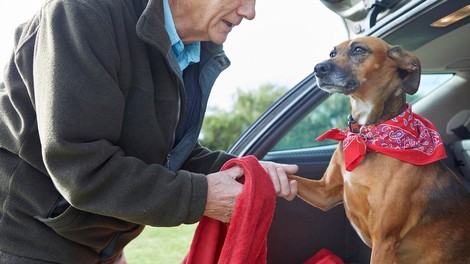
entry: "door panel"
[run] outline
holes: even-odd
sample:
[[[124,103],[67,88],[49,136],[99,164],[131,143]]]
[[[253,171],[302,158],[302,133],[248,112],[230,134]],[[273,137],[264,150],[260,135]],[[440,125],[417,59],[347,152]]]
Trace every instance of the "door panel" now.
[[[326,248],[343,259],[347,263],[370,263],[370,250],[360,239],[350,224],[346,216],[342,205],[337,206],[326,213],[310,205],[297,197],[291,202],[278,197],[272,224],[268,236],[268,263],[276,264],[293,263],[302,263],[311,257],[322,248]],[[316,151],[297,151],[268,153],[263,159],[280,163],[293,164],[299,164],[299,176],[314,179],[321,179],[336,146],[332,145]]]

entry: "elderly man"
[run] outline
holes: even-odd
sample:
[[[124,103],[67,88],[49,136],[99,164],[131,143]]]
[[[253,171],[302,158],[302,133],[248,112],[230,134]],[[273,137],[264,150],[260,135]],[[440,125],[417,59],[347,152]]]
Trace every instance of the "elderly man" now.
[[[230,64],[221,47],[230,31],[244,19],[252,20],[255,15],[255,0],[49,0],[32,19],[18,28],[16,32],[14,53],[4,72],[4,81],[0,86],[0,263],[102,263],[125,262],[122,252],[125,245],[139,234],[145,225],[158,226],[172,226],[199,221],[203,215],[226,222],[230,221],[235,202],[243,186],[235,180],[243,175],[243,169],[236,167],[220,172],[221,165],[233,157],[225,153],[209,151],[197,142],[210,91],[216,77]],[[295,173],[298,166],[262,163],[272,180],[278,196],[291,200],[297,193],[297,182],[288,180],[286,174]]]

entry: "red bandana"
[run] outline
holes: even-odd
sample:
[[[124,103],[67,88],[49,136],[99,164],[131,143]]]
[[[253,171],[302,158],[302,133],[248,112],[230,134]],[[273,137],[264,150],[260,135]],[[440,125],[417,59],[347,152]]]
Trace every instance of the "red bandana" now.
[[[410,103],[405,110],[405,111],[398,116],[378,125],[360,126],[358,133],[354,133],[350,129],[344,130],[335,128],[330,130],[319,136],[316,140],[321,141],[325,139],[331,139],[343,141],[343,148],[345,160],[346,170],[351,171],[358,166],[365,156],[366,151],[381,153],[415,165],[421,165],[428,164],[447,157],[441,137],[432,123],[425,118],[412,112]]]

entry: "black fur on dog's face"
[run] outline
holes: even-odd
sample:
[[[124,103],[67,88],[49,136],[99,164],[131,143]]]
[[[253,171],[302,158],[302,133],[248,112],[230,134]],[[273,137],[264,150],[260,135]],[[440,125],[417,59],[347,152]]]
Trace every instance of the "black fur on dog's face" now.
[[[330,93],[342,93],[348,95],[355,93],[369,93],[368,89],[380,89],[385,86],[401,87],[403,91],[411,94],[416,92],[419,86],[420,72],[420,67],[419,60],[398,46],[392,46],[380,39],[373,37],[364,37],[346,41],[336,46],[330,54],[330,59],[323,61],[315,66],[314,71],[318,85],[321,89]]]

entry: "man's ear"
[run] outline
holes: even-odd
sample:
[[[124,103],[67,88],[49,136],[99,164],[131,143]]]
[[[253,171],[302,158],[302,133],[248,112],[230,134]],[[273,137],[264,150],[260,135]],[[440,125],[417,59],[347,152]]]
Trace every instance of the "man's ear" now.
[[[421,68],[419,59],[410,53],[399,46],[392,46],[387,53],[390,58],[397,62],[397,69],[400,75],[402,82],[402,88],[406,93],[411,94],[416,93],[419,87],[421,74]]]

